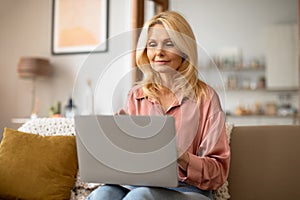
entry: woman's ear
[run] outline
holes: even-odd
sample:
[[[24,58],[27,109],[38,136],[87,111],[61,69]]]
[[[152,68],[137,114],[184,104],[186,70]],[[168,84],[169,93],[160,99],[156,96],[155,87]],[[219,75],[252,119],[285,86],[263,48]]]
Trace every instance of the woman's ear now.
[[[182,53],[182,62],[184,62],[188,57],[185,53]]]

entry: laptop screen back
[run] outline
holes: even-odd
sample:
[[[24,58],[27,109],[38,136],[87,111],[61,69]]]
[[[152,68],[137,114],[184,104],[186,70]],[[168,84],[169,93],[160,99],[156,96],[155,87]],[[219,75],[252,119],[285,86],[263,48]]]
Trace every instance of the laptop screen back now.
[[[176,135],[174,118],[170,116],[141,116],[119,115],[107,116],[109,115],[95,115],[91,116],[75,116],[76,137],[79,165],[79,170],[80,176],[83,181],[100,183],[140,185],[152,186],[173,187],[177,186],[177,164]]]

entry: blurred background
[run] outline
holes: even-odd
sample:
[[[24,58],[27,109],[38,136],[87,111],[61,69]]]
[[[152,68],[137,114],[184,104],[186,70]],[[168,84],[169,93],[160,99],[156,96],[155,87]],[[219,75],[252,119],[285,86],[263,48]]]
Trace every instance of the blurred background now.
[[[0,51],[0,90],[1,94],[0,113],[0,128],[8,127],[15,128],[32,116],[33,109],[37,117],[47,117],[59,114],[63,117],[72,97],[72,106],[76,106],[76,112],[81,113],[87,110],[91,103],[86,100],[91,97],[89,91],[96,91],[93,104],[96,113],[112,113],[123,106],[128,90],[131,86],[131,58],[132,40],[130,35],[132,28],[132,0],[109,0],[107,8],[107,29],[108,37],[107,50],[90,55],[86,53],[76,53],[55,55],[52,51],[53,17],[53,0],[0,0],[0,7]],[[240,125],[285,124],[298,124],[296,114],[299,108],[298,26],[298,0],[292,0],[180,0],[169,0],[169,10],[175,10],[181,12],[191,24],[201,49],[199,53],[199,65],[200,77],[214,87],[220,95],[222,105],[227,117],[227,121]],[[52,74],[42,79],[23,78],[19,76],[18,69],[20,58],[25,57],[39,57],[48,59],[52,68]],[[146,16],[145,20],[153,15],[153,2],[149,0],[145,5]],[[76,88],[75,97],[73,90],[76,84],[80,85]],[[82,76],[77,77],[81,71]],[[91,0],[85,4],[94,2]],[[102,75],[100,81],[98,75]]]

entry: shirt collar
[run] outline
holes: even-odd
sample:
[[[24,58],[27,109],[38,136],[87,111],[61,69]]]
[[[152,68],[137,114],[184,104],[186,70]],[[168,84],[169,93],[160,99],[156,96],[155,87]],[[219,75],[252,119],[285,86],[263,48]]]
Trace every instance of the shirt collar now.
[[[158,103],[158,101],[157,100],[152,98],[145,95],[142,89],[142,87],[138,89],[135,94],[135,99],[137,100],[146,99],[151,102],[154,103]],[[177,96],[176,94],[178,101],[174,104],[180,105],[182,104],[185,99],[187,99],[182,92],[177,92]],[[173,105],[175,106],[177,105]]]

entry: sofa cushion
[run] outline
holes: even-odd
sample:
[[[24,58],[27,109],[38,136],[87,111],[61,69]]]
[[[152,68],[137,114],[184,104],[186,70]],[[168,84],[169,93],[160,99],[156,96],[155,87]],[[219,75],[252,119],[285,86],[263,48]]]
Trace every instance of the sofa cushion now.
[[[45,136],[68,135],[75,136],[76,134],[74,120],[73,118],[38,118],[36,119],[32,119],[23,124],[22,126],[17,129],[20,131]],[[84,200],[91,192],[92,191],[100,185],[101,184],[93,183],[89,183],[81,181],[79,173],[78,173],[74,187],[71,191],[71,196],[70,200]]]
[[[300,167],[300,158],[299,160],[300,148],[299,144],[300,138],[300,126],[294,125],[274,125],[272,126],[246,126],[234,127],[231,136],[231,148],[232,152],[231,159],[231,164],[229,176],[229,189],[232,200],[270,199],[274,200],[291,199],[300,199],[300,194],[299,185],[300,175],[299,171]]]
[[[41,136],[39,135],[26,133],[7,128],[5,128],[2,141],[0,145],[0,175],[1,179],[0,184],[0,199],[70,199],[70,192],[74,184],[78,167],[77,162],[76,145],[74,136]]]

